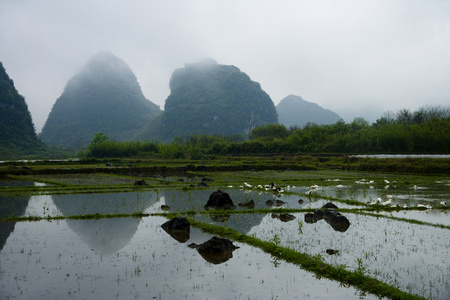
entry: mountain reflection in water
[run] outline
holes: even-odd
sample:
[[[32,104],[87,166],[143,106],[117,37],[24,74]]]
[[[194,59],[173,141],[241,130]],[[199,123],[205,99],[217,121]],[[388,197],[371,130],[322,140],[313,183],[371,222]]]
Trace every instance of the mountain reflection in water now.
[[[90,220],[85,220],[81,223],[80,220],[72,220],[70,219],[66,220],[68,227],[79,236],[82,241],[86,243],[91,250],[99,254],[111,255],[117,252],[126,246],[133,237],[137,230],[141,219],[135,218],[106,218],[108,219]]]
[[[21,216],[25,213],[28,203],[31,197],[29,196],[24,196],[12,197],[0,195],[0,218],[5,218]],[[14,230],[16,222],[10,221],[2,221],[0,224],[0,251],[1,251],[9,236]],[[33,186],[34,182],[30,181],[8,180],[7,181],[1,180],[0,182],[0,186]]]

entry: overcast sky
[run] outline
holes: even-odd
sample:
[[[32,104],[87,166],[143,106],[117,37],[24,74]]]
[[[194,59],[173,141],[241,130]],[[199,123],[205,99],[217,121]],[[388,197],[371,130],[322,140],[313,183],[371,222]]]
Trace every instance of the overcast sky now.
[[[356,117],[363,117],[372,122],[388,111],[396,111],[403,108],[414,110],[427,105],[450,105],[450,0],[363,1],[321,0],[302,1],[226,0],[222,1],[202,0],[168,1],[130,0],[0,0],[0,59],[19,92],[25,97],[36,128],[40,132],[56,99],[60,96],[68,80],[98,51],[109,51],[125,61],[135,73],[146,98],[164,108],[164,102],[169,94],[169,79],[174,70],[207,57],[215,59],[219,64],[234,65],[258,82],[276,104],[286,96],[293,94],[337,112],[349,123]]]

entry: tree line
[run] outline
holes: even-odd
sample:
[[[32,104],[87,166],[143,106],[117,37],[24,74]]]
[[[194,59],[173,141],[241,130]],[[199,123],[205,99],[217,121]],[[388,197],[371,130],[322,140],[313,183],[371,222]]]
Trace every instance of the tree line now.
[[[413,112],[403,109],[395,113],[391,112],[386,113],[374,123],[370,125],[364,118],[355,118],[351,123],[347,123],[342,120],[330,125],[319,125],[309,123],[302,128],[293,127],[287,128],[283,125],[273,124],[254,128],[247,136],[237,135],[230,136],[208,135],[195,135],[187,138],[175,137],[170,144],[160,143],[156,141],[135,141],[119,142],[111,140],[103,134],[97,134],[84,154],[89,157],[134,157],[186,158],[199,159],[224,155],[252,155],[328,153],[333,154],[367,154],[371,153],[400,154],[429,154],[450,153],[450,107],[425,107]]]

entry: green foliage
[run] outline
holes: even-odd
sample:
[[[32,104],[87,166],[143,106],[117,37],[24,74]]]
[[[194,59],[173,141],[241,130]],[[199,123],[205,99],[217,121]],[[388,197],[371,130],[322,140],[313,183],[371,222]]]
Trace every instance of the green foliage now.
[[[93,147],[98,144],[106,141],[109,140],[109,137],[103,133],[97,133],[92,140],[90,146]]]
[[[276,138],[285,138],[288,136],[288,132],[285,126],[283,125],[269,124],[267,125],[254,128],[249,134],[249,137],[251,140],[259,138],[267,138],[271,140],[273,140]]]
[[[130,141],[120,142],[107,139],[105,140],[91,143],[88,148],[87,155],[89,157],[95,157],[99,158],[110,157],[126,157],[143,156],[144,152],[146,155],[152,155],[159,152],[160,147],[157,142],[146,142],[142,143],[139,141]]]
[[[438,118],[422,118],[420,123],[413,123],[409,125],[405,122],[389,121],[383,117],[370,126],[367,121],[361,118],[356,118],[352,123],[348,124],[341,120],[332,125],[323,125],[307,124],[304,128],[288,130],[282,125],[269,124],[261,127],[254,128],[249,135],[251,140],[244,140],[242,135],[226,136],[193,135],[187,138],[178,137],[169,145],[165,144],[151,143],[151,150],[138,149],[149,143],[129,142],[120,142],[103,141],[94,148],[90,148],[89,155],[97,157],[123,157],[128,152],[132,157],[137,155],[170,158],[185,158],[197,159],[212,158],[218,155],[262,155],[285,154],[314,153],[342,153],[346,154],[387,153],[429,153],[433,154],[450,152],[450,115],[441,110]],[[110,149],[97,156],[98,148],[105,147],[134,149],[115,152]],[[423,111],[424,116],[429,111]]]

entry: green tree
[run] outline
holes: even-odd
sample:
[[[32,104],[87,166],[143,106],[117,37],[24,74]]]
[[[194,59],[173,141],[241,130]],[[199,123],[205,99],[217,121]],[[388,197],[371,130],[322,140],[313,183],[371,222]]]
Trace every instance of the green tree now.
[[[253,129],[252,130],[249,134],[249,138],[252,140],[253,139],[264,138],[268,138],[272,140],[276,138],[286,138],[288,135],[288,131],[284,125],[270,124],[269,124],[265,126],[260,126]]]

